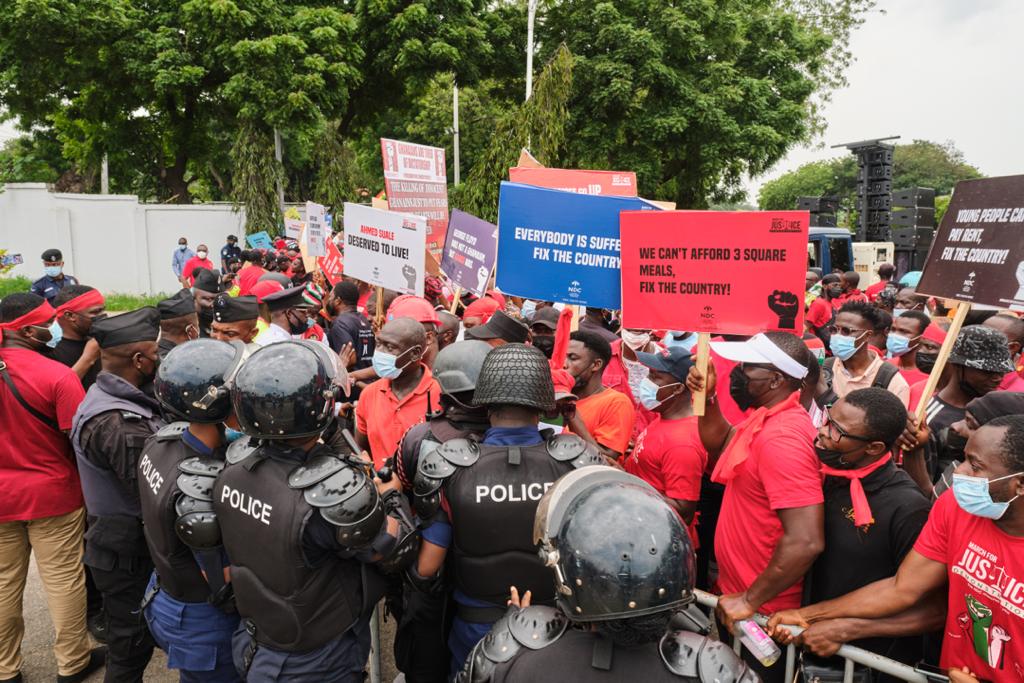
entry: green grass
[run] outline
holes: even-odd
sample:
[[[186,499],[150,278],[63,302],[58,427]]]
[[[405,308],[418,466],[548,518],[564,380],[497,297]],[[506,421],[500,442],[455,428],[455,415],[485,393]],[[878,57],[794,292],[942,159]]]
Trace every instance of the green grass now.
[[[163,294],[145,296],[115,293],[104,293],[107,310],[115,312],[132,310],[145,306],[152,306],[169,295]],[[12,293],[29,291],[31,286],[31,280],[22,276],[15,277],[0,277],[0,299]]]

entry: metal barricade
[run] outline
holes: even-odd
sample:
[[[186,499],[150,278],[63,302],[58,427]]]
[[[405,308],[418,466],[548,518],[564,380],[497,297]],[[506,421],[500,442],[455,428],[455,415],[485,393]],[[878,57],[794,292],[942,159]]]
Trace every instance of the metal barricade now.
[[[852,683],[855,663],[897,678],[915,683],[929,683],[930,679],[912,667],[902,663],[862,649],[844,644],[839,649],[836,655],[845,659],[843,683]],[[796,648],[792,644],[786,647],[785,658],[785,681],[793,681],[796,667]],[[703,606],[713,608],[717,606],[718,596],[695,589],[696,601]],[[763,627],[767,625],[768,617],[758,614],[753,617],[757,623]],[[795,635],[800,633],[803,629],[799,627],[786,625],[788,629]],[[738,654],[741,646],[739,639],[735,639],[734,646]]]

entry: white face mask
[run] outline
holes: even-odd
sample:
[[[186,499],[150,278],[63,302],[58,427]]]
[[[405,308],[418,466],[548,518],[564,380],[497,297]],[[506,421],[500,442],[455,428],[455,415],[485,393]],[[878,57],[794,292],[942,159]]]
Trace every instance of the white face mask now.
[[[200,259],[205,259],[207,255],[207,251],[199,251],[198,250],[197,255]]]
[[[620,333],[624,343],[635,352],[646,347],[650,343],[651,337],[650,332],[644,332],[640,333],[631,331],[623,328]]]

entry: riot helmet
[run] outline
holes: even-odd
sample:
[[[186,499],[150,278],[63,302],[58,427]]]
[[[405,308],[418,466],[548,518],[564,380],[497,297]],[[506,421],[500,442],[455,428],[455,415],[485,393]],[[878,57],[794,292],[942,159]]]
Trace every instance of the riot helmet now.
[[[241,430],[250,436],[265,439],[286,439],[319,435],[333,419],[336,398],[335,367],[309,343],[298,341],[285,341],[266,345],[253,353],[237,372],[231,390],[231,399]]]
[[[477,380],[473,401],[473,406],[514,405],[530,407],[542,412],[554,411],[555,405],[553,380],[548,360],[541,351],[532,346],[518,343],[510,343],[492,349],[485,358]]]
[[[493,347],[485,342],[474,340],[467,340],[454,343],[441,350],[435,360],[432,371],[443,392],[448,395],[474,391],[479,377],[484,360]]]
[[[573,471],[559,479],[543,496],[535,515],[534,536],[542,560],[555,571],[556,603],[571,620],[588,622],[624,619],[657,613],[684,606],[693,600],[694,556],[688,533],[677,514],[650,485],[635,476],[605,466],[588,466]]]
[[[211,339],[206,338],[189,341],[173,347],[159,366],[154,381],[155,394],[163,409],[174,418],[197,423],[211,424],[221,422],[227,418],[231,410],[229,391],[225,385],[225,378],[238,359],[240,351],[231,345]]]

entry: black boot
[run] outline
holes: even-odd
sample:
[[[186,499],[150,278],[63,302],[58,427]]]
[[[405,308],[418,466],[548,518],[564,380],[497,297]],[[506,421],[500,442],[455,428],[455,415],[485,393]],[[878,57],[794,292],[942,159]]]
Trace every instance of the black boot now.
[[[57,675],[57,683],[79,683],[85,680],[91,674],[105,665],[107,650],[104,646],[92,650],[87,665],[77,673],[69,675]]]

